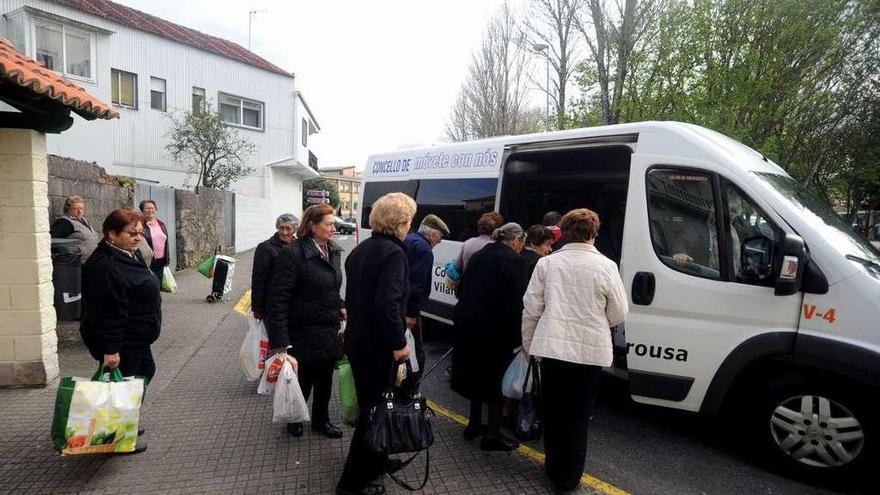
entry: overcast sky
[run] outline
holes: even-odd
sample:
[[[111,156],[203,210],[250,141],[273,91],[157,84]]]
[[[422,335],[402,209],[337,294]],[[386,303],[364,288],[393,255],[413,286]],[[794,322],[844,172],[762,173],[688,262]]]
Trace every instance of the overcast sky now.
[[[369,154],[414,145],[443,141],[445,123],[464,78],[473,50],[478,47],[485,26],[502,5],[502,0],[261,0],[247,1],[213,0],[117,0],[124,4],[176,23],[236,42],[247,48],[249,10],[262,10],[253,17],[252,51],[296,75],[296,87],[302,91],[322,129],[311,142],[321,167],[352,165],[362,168]]]

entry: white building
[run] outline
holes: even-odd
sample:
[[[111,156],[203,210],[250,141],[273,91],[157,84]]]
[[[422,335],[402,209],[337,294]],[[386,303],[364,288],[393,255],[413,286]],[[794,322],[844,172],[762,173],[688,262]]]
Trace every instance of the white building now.
[[[239,133],[256,144],[257,150],[248,163],[256,172],[231,186],[235,192],[253,198],[250,207],[271,217],[285,211],[301,214],[302,179],[317,176],[317,159],[309,150],[309,136],[321,130],[300,92],[295,89],[295,76],[235,43],[185,27],[107,0],[0,0],[0,35],[10,39],[17,49],[84,87],[91,94],[105,101],[111,101],[120,111],[121,119],[87,124],[77,116],[73,128],[62,134],[47,136],[47,153],[96,162],[110,173],[177,187],[193,187],[196,177],[189,177],[184,167],[172,161],[164,147],[169,126],[168,112],[187,110],[207,99]]]

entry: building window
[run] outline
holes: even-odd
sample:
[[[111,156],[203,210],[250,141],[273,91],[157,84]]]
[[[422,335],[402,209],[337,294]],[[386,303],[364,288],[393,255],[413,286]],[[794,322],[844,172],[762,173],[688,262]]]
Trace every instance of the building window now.
[[[115,105],[137,109],[137,75],[135,74],[115,69],[111,69],[111,100]]]
[[[151,88],[150,94],[151,98],[151,108],[154,109],[164,111],[166,110],[166,81],[163,79],[152,77],[150,78]]]
[[[34,57],[39,63],[47,68],[69,76],[93,79],[92,67],[93,51],[93,34],[88,32],[70,28],[60,24],[37,19],[34,23],[35,52]]]
[[[305,147],[309,146],[308,145],[308,123],[306,119],[302,119],[302,145]]]
[[[193,87],[192,90],[192,113],[196,114],[201,112],[204,108],[206,101],[206,97],[205,88]]]
[[[263,104],[259,102],[246,99],[221,93],[219,97],[219,111],[222,121],[228,124],[249,128],[263,130]]]

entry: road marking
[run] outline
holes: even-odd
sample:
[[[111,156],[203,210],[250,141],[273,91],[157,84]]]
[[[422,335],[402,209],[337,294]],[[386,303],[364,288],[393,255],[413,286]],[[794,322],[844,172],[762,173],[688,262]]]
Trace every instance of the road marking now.
[[[581,478],[581,484],[607,495],[631,495],[625,491],[584,472]],[[467,418],[428,399],[428,406],[437,413],[462,425],[466,426],[468,422]],[[516,452],[544,465],[545,459],[545,454],[525,445],[521,444],[516,450]]]
[[[239,300],[234,307],[234,311],[246,317],[250,309],[251,303],[251,291],[252,290],[248,289]]]

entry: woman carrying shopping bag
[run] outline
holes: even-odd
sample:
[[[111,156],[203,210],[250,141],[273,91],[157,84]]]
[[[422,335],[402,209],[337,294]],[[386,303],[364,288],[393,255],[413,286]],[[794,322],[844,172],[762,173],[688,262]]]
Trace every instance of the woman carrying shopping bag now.
[[[373,204],[369,219],[372,235],[357,246],[346,259],[346,305],[350,313],[345,334],[345,352],[351,364],[360,412],[343,472],[336,489],[337,495],[378,495],[386,493],[382,479],[388,468],[388,457],[371,452],[365,439],[370,423],[370,406],[380,400],[390,384],[390,372],[395,362],[401,362],[409,357],[410,351],[405,339],[405,319],[408,290],[408,265],[403,241],[409,230],[417,206],[412,198],[401,193],[390,193],[380,198]]]
[[[266,294],[264,322],[268,333],[270,348],[277,354],[291,354],[298,363],[298,379],[303,395],[307,400],[314,388],[311,419],[312,430],[331,438],[342,438],[342,430],[330,422],[328,408],[332,387],[332,376],[336,361],[342,356],[337,334],[345,314],[339,292],[342,281],[341,250],[332,239],[334,232],[334,210],[329,204],[312,205],[304,212],[296,240],[281,250],[277,257],[272,278],[272,290]],[[287,430],[292,436],[299,437],[303,435],[303,422],[295,422],[287,424]]]
[[[526,284],[526,262],[518,253],[523,249],[526,234],[517,223],[508,223],[494,230],[492,237],[495,241],[486,246],[471,257],[463,274],[458,290],[459,301],[454,310],[455,336],[453,369],[451,385],[454,390],[470,400],[470,418],[464,434],[467,439],[483,436],[480,446],[483,450],[502,451],[518,448],[517,442],[501,433],[502,401],[502,378],[514,355],[513,350],[520,345],[522,299]],[[488,408],[488,428],[482,425],[482,406],[485,402]]]
[[[522,341],[525,352],[532,357],[540,357],[543,398],[544,430],[547,475],[560,492],[572,491],[578,488],[585,464],[588,428],[602,367],[612,364],[611,328],[623,322],[628,311],[627,295],[616,264],[601,254],[593,245],[600,225],[599,215],[589,209],[575,209],[566,214],[560,224],[565,244],[559,251],[538,261],[525,294],[522,316]]]
[[[123,376],[136,376],[151,379],[156,371],[150,346],[159,337],[161,326],[161,301],[159,281],[146,266],[138,250],[143,234],[142,215],[130,209],[116,209],[103,222],[103,238],[83,267],[82,274],[83,311],[80,331],[84,342],[93,357],[109,368],[119,368]],[[133,453],[146,451],[146,443],[139,439]]]

